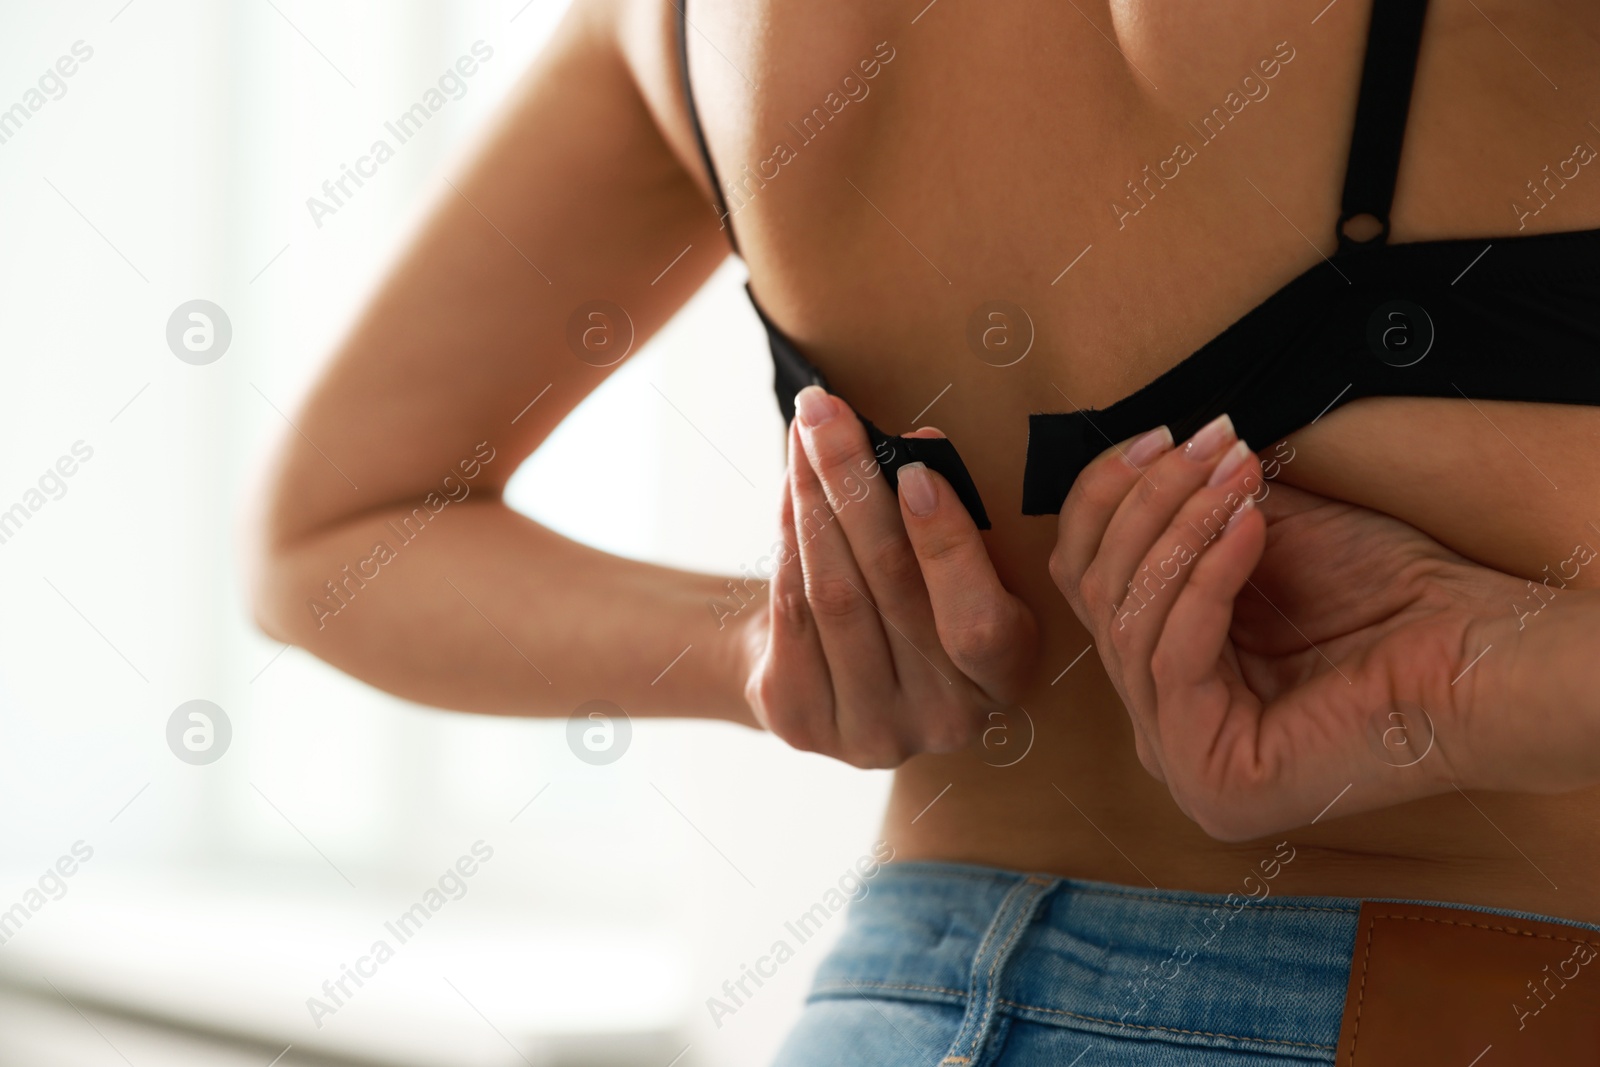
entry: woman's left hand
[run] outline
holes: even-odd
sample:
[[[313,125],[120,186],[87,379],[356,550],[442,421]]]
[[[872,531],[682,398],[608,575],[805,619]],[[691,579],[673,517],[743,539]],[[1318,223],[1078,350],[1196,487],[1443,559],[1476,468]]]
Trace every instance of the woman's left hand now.
[[[1265,482],[1258,461],[1223,417],[1174,450],[1165,428],[1107,451],[1079,476],[1064,505],[1050,573],[1091,635],[1133,721],[1139,757],[1148,771],[1166,783],[1179,807],[1214,838],[1241,841],[1312,823],[1332,809],[1336,817],[1450,790],[1452,785],[1548,791],[1586,783],[1539,775],[1541,756],[1567,744],[1588,743],[1593,720],[1575,720],[1541,737],[1516,740],[1503,708],[1505,669],[1544,647],[1518,642],[1511,605],[1528,599],[1527,582],[1474,564],[1412,527],[1381,513]],[[1475,660],[1494,639],[1517,647],[1484,670]],[[1543,643],[1573,664],[1553,622]]]

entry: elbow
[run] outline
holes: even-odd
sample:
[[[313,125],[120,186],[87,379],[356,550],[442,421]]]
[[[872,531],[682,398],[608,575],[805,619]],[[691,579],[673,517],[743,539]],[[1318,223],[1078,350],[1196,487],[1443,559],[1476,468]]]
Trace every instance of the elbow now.
[[[309,638],[305,622],[306,605],[295,603],[301,584],[297,578],[305,566],[303,550],[291,535],[294,516],[281,477],[271,476],[247,498],[257,502],[242,518],[240,542],[243,547],[243,567],[248,606],[255,626],[265,635],[281,643],[301,645]]]
[[[289,547],[269,543],[266,538],[257,538],[257,543],[250,546],[246,563],[248,603],[254,624],[262,633],[276,641],[288,644],[303,644],[307,637],[302,614],[307,610],[303,604],[296,605],[293,590],[297,589],[295,553]]]
[[[286,568],[280,558],[253,559],[253,573],[251,577],[249,601],[254,623],[261,632],[276,641],[287,644],[301,644],[305,639],[291,606],[288,602],[291,598],[287,591],[291,583],[285,579]]]

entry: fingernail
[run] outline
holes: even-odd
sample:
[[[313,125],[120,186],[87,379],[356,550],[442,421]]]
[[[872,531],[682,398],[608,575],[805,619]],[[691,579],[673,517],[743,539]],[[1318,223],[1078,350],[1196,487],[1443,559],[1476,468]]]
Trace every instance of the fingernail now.
[[[835,401],[819,386],[807,386],[798,393],[796,399],[797,413],[804,424],[811,427],[816,427],[825,423],[835,415]]]
[[[898,472],[899,487],[911,512],[920,517],[930,516],[937,506],[937,492],[923,462],[914,462],[902,466]]]
[[[1208,479],[1207,487],[1215,487],[1228,479],[1245,462],[1251,451],[1246,441],[1240,438],[1223,456]]]
[[[1234,439],[1235,433],[1231,419],[1227,414],[1223,414],[1204,426],[1191,437],[1184,447],[1185,456],[1192,461],[1199,462],[1210,460],[1230,441]]]
[[[1128,447],[1124,455],[1125,460],[1133,467],[1140,468],[1171,447],[1174,442],[1170,429],[1163,425],[1140,436]]]

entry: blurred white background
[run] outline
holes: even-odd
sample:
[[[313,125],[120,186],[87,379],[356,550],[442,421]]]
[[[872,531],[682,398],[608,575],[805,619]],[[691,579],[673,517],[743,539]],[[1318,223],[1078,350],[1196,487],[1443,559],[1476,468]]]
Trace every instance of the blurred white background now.
[[[404,704],[264,637],[252,626],[241,574],[241,532],[265,457],[334,341],[565,9],[561,0],[337,0],[114,0],[49,4],[4,0],[0,19],[0,161],[0,314],[4,415],[0,422],[0,514],[20,504],[0,544],[0,903],[0,1064],[231,1063],[321,1064],[334,1054],[377,1063],[754,1065],[772,1055],[841,919],[718,1027],[705,1005],[872,845],[888,779],[786,749],[765,735],[721,724],[640,721],[620,762],[591,768],[567,750],[563,721],[492,721]],[[570,535],[627,556],[731,574],[769,547],[783,444],[761,329],[741,296],[742,269],[732,261],[673,323],[581,407],[511,483],[512,504]],[[318,1029],[306,1005],[479,840],[494,852],[454,899]],[[306,205],[479,40],[494,54],[436,116],[319,228]],[[174,708],[196,698],[224,708],[234,734],[221,760],[195,767],[174,758],[164,735]],[[194,298],[216,302],[233,326],[227,353],[204,367],[177,360],[165,341],[168,316]],[[79,842],[93,856],[34,896],[42,875]],[[658,394],[658,387],[757,484],[752,490]],[[93,453],[67,478],[45,476],[75,446]],[[652,446],[623,454],[602,432],[618,426]],[[592,495],[597,467],[617,492]]]

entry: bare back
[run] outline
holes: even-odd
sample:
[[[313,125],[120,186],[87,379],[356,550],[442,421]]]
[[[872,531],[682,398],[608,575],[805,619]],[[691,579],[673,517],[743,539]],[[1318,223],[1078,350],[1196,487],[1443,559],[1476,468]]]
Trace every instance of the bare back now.
[[[1294,3],[973,3],[945,0],[865,7],[836,0],[693,0],[688,58],[704,127],[758,299],[850,402],[892,433],[935,424],[959,446],[995,520],[986,542],[1003,578],[1042,620],[1045,654],[1032,690],[1006,726],[1028,755],[1010,766],[992,750],[914,759],[898,772],[886,829],[900,856],[973,862],[1113,881],[1227,891],[1249,865],[1252,845],[1221,845],[1200,833],[1138,764],[1127,718],[1071,612],[1045,574],[1056,520],[1018,514],[1028,413],[1110,404],[1184,358],[1332,248],[1370,0]],[[1525,6],[1434,0],[1427,20],[1393,215],[1393,242],[1600,227],[1600,172],[1548,183],[1579,144],[1600,145],[1600,8],[1555,0]],[[1389,398],[1354,402],[1290,438],[1280,481],[1397,515],[1472,558],[1527,577],[1566,558],[1600,510],[1600,412],[1584,407]],[[1336,809],[1292,839],[1316,859],[1295,866],[1282,892],[1446,898],[1600,920],[1600,902],[1579,889],[1600,877],[1600,794],[1551,797],[1449,795],[1343,820]],[[631,0],[623,47],[668,146],[710,195],[679,84],[670,6]],[[1001,368],[967,342],[973,311],[994,300],[1026,308],[1035,336],[1026,358]]]

